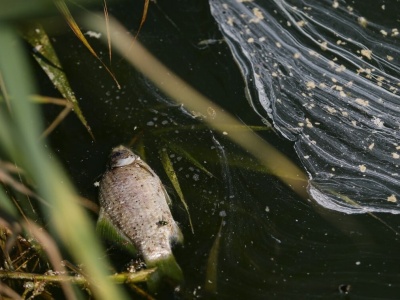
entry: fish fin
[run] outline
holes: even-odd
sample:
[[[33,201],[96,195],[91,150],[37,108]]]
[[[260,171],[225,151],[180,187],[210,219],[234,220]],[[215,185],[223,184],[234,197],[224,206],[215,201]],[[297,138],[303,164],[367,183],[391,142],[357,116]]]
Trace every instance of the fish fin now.
[[[172,235],[171,241],[176,244],[182,244],[183,242],[183,235],[178,225],[176,224],[174,224],[174,231]],[[168,205],[170,206],[172,205],[172,201],[166,190],[165,186],[160,183],[161,187],[162,190],[164,194]]]
[[[150,276],[147,281],[147,285],[150,291],[150,292],[154,293],[159,289],[162,282],[167,282],[173,286],[177,286],[182,283],[184,278],[183,273],[180,267],[176,261],[174,256],[172,254],[165,258],[164,258],[149,262],[150,261],[146,261],[147,267],[156,267],[156,270]]]
[[[116,243],[122,247],[125,250],[134,255],[137,255],[137,250],[129,239],[122,233],[121,233],[119,229],[114,226],[110,220],[110,218],[107,213],[106,214],[102,208],[100,210],[99,216],[96,227],[96,230],[102,237],[111,242]]]
[[[184,238],[180,228],[179,228],[178,224],[175,224],[175,226],[173,234],[171,240],[174,244],[183,244]]]
[[[167,202],[168,206],[170,206],[171,208],[172,204],[172,201],[169,195],[166,190],[165,186],[160,182],[161,188],[165,196],[165,198]]]
[[[137,162],[136,165],[148,172],[148,173],[152,175],[152,176],[157,178],[158,177],[155,173],[144,161],[141,160]]]

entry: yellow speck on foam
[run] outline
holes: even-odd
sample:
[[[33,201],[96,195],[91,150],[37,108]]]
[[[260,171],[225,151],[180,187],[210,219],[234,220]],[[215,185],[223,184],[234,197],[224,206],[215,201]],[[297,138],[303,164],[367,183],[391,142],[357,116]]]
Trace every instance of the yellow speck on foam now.
[[[357,20],[359,25],[365,28],[367,27],[368,23],[369,22],[365,19],[367,18],[362,17],[358,17],[358,18]]]
[[[311,81],[308,81],[306,84],[307,88],[310,89],[314,89],[316,86],[315,82]]]
[[[387,198],[387,201],[395,203],[397,202],[397,199],[395,195],[393,194]]]
[[[260,9],[258,8],[253,8],[254,19],[253,17],[250,21],[250,23],[258,23],[264,19],[264,17]]]
[[[361,172],[365,172],[367,168],[365,165],[359,165],[359,168]]]
[[[360,98],[356,98],[355,101],[357,104],[364,106],[368,106],[369,104],[370,103],[366,100]]]
[[[363,49],[361,51],[361,55],[366,57],[371,60],[372,51],[371,50]]]

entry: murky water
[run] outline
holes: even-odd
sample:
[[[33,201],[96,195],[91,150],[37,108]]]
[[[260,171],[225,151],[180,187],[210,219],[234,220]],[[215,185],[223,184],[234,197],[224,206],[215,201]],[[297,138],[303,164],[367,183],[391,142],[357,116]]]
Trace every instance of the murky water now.
[[[174,251],[186,277],[186,284],[182,290],[185,298],[251,299],[336,299],[349,296],[353,299],[397,299],[400,294],[398,271],[400,267],[399,240],[393,229],[400,232],[398,216],[394,214],[347,214],[361,210],[398,212],[397,203],[387,199],[399,192],[396,161],[398,133],[397,94],[390,88],[398,85],[398,36],[392,36],[397,21],[383,20],[379,17],[396,15],[387,1],[385,12],[378,5],[373,15],[365,2],[352,5],[352,12],[343,1],[335,9],[330,2],[301,3],[277,2],[229,2],[227,7],[220,1],[212,0],[213,17],[206,1],[175,1],[150,5],[150,11],[140,39],[152,52],[181,76],[217,103],[236,115],[247,125],[263,125],[263,119],[272,121],[279,134],[270,131],[258,133],[307,169],[313,182],[313,195],[319,202],[299,198],[283,184],[257,167],[257,162],[223,136],[203,126],[202,117],[196,117],[166,97],[141,75],[115,56],[113,68],[123,88],[118,91],[112,80],[82,48],[72,35],[55,37],[55,47],[64,53],[63,62],[73,87],[96,138],[94,143],[74,116],[70,116],[51,137],[51,141],[82,195],[97,202],[97,191],[93,184],[104,169],[111,146],[136,140],[135,147],[145,151],[145,158],[172,192],[172,188],[161,164],[160,151],[167,151],[175,167],[193,219],[194,231],[192,235],[186,213],[173,191],[173,215],[181,225],[185,238],[185,246]],[[126,1],[108,9],[130,29],[134,28],[132,13],[141,9]],[[123,270],[132,258],[109,249],[117,270]],[[346,195],[362,207],[356,206],[339,198],[336,193]],[[186,154],[202,164],[214,177],[207,175]],[[357,22],[359,15],[369,20],[366,29]],[[224,42],[213,15],[218,21],[229,43]],[[361,53],[362,48],[371,50],[371,59]],[[235,59],[245,73],[244,81]],[[94,47],[104,47],[93,38]],[[245,87],[252,97],[246,101]],[[44,82],[43,88],[52,91]]]

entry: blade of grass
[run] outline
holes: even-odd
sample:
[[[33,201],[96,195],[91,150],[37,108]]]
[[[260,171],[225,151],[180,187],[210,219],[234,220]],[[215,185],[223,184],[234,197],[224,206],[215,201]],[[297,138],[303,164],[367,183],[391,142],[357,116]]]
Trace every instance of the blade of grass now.
[[[184,157],[191,162],[191,163],[211,177],[216,177],[209,171],[196,159],[187,151],[176,144],[168,143],[167,146],[175,152]]]
[[[11,176],[0,168],[0,182],[10,186],[17,191],[23,194],[33,197],[37,199],[44,205],[48,206],[49,204],[43,199],[37,195],[31,190],[23,184],[17,181]]]
[[[62,274],[66,272],[65,267],[61,264],[62,260],[61,255],[55,242],[48,234],[43,228],[39,228],[37,225],[30,221],[31,222],[23,222],[23,226],[30,232],[39,243],[43,249],[48,255],[47,255],[55,271],[56,271]],[[70,283],[66,281],[60,283],[67,299],[76,299],[74,292]]]
[[[61,13],[62,13],[71,29],[78,38],[90,52],[103,66],[109,74],[113,79],[119,89],[121,89],[121,87],[117,80],[115,76],[111,71],[104,63],[100,58],[95,51],[91,46],[80,29],[78,25],[73,17],[64,1],[65,0],[54,0],[54,2],[57,7]],[[105,34],[107,37],[107,32]]]
[[[265,126],[251,126],[242,124],[238,126],[232,126],[230,130],[230,131],[235,130],[235,131],[246,130],[250,129],[254,131],[268,131],[272,130],[271,127]],[[181,131],[186,130],[191,131],[195,130],[199,130],[210,129],[204,124],[199,124],[195,125],[179,126],[179,130]],[[168,127],[162,128],[163,127],[152,130],[152,133],[157,134],[167,133],[176,130],[176,128],[172,127]]]
[[[67,106],[68,104],[67,100],[66,99],[51,97],[39,95],[31,95],[30,98],[33,102],[44,104],[52,104],[62,106]]]
[[[42,274],[19,272],[11,272],[0,270],[0,279],[6,279],[26,280],[38,282],[43,281],[51,283],[71,283],[79,285],[88,285],[89,281],[85,277],[81,276],[55,275]],[[116,284],[131,283],[136,283],[145,282],[151,273],[155,272],[155,268],[142,270],[134,273],[119,273],[112,275],[108,276],[108,280]]]
[[[145,0],[144,3],[144,5],[142,17],[140,23],[139,28],[135,36],[135,40],[136,39],[140,32],[144,24],[147,17],[148,10],[149,6],[149,0]]]
[[[3,298],[3,296],[8,297],[3,299],[23,300],[18,293],[17,293],[12,289],[8,286],[3,283],[0,282],[0,297]]]
[[[168,177],[173,185],[175,190],[177,193],[181,201],[185,208],[189,221],[192,232],[194,235],[194,230],[189,210],[189,208],[183,195],[177,176],[167,152],[161,150],[160,152],[162,163],[166,172]]]
[[[2,92],[2,94],[7,105],[8,110],[11,111],[10,101],[7,91],[6,87],[5,87],[1,72],[0,73],[0,89]]]
[[[225,221],[221,221],[221,222],[217,235],[215,239],[212,247],[210,251],[209,256],[207,263],[205,286],[205,290],[209,293],[215,293],[217,290],[218,268],[218,261],[220,245],[223,223]]]
[[[39,103],[46,104],[52,104],[62,106],[64,106],[64,108],[53,121],[46,129],[43,133],[42,132],[41,138],[46,137],[60,124],[73,109],[73,108],[72,104],[64,99],[49,97],[38,95],[32,95],[31,97],[32,101]]]
[[[0,14],[0,20],[4,21],[19,20],[19,21],[28,18],[43,16],[44,13],[54,12],[54,6],[52,5],[52,1],[46,0],[27,1],[25,0],[15,0],[11,1],[2,1],[1,5]]]
[[[25,40],[27,40],[34,50],[34,57],[42,69],[62,96],[70,102],[73,108],[75,113],[86,128],[94,140],[94,136],[80,108],[78,101],[73,92],[65,73],[62,69],[61,64],[55,51],[43,27],[37,23],[31,23],[20,29]]]
[[[40,136],[42,138],[47,137],[65,118],[71,111],[72,109],[72,107],[68,106],[66,106],[58,115],[53,121]],[[92,138],[94,138],[93,135]]]
[[[109,56],[109,62],[111,66],[112,56],[111,37],[110,33],[109,24],[109,17],[107,5],[106,0],[104,0],[104,13],[106,28],[108,44]]]
[[[348,196],[333,192],[331,193],[333,194],[340,198],[347,203],[353,206],[358,208],[362,208],[362,206],[358,203],[350,198]],[[386,222],[375,214],[371,212],[367,212],[367,214],[381,223],[397,235],[400,235],[400,233]]]
[[[5,212],[12,216],[17,217],[18,215],[17,209],[16,209],[11,200],[6,194],[2,186],[0,184],[0,210],[6,211]]]
[[[129,287],[141,298],[139,299],[150,300],[157,300],[154,298],[137,285],[135,284],[129,284]]]
[[[10,126],[11,122],[9,117],[1,108],[0,111],[0,135],[1,147],[5,149],[8,153],[12,153],[16,150],[15,148],[15,144],[13,140],[13,137],[15,137],[15,129]]]
[[[57,13],[56,9],[54,6],[53,0],[37,0],[33,1],[21,0],[15,0],[11,1],[0,1],[0,21],[18,21],[46,16],[47,15],[53,15]],[[79,0],[79,4],[83,6],[91,4],[98,2],[97,0]]]

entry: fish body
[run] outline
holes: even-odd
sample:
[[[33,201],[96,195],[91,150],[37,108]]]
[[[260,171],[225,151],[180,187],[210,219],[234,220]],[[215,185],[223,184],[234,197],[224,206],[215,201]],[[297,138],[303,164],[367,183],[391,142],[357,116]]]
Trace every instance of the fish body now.
[[[173,243],[182,242],[182,234],[172,215],[168,204],[169,198],[159,178],[150,167],[140,157],[124,146],[118,146],[111,151],[108,167],[101,180],[99,193],[100,211],[98,226],[103,227],[112,227],[119,236],[133,244],[134,248],[142,255],[148,267],[157,267],[157,277],[166,277],[176,283],[182,280],[182,272],[173,255],[171,247]],[[153,282],[159,280],[153,277]]]

